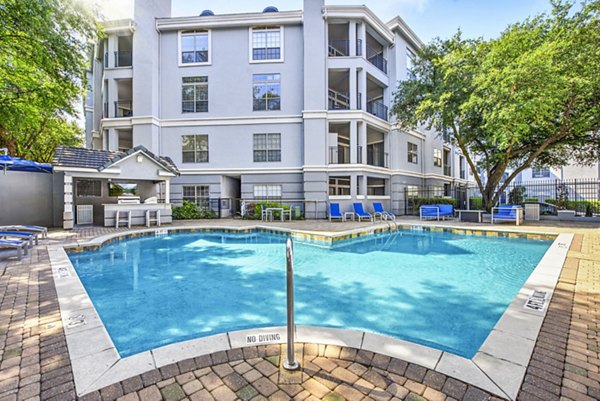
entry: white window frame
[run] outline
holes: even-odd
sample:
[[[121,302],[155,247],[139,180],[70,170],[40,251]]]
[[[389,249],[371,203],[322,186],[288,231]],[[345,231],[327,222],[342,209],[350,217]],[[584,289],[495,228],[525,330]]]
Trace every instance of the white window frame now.
[[[408,141],[407,144],[407,162],[411,164],[418,164],[418,144]],[[414,151],[411,150],[411,145],[415,147]],[[410,159],[414,157],[414,161]]]
[[[181,90],[182,95],[181,98],[181,114],[196,113],[208,113],[209,109],[209,102],[208,98],[209,94],[209,87],[208,76],[188,76],[182,77]],[[184,87],[191,86],[194,88],[194,111],[185,111],[183,105],[184,102],[183,97]],[[196,96],[198,91],[199,87],[206,87],[207,100],[205,100],[206,104],[206,110],[196,110],[196,104],[198,101]],[[207,79],[203,82],[183,82],[185,78],[204,78]]]
[[[282,198],[282,185],[278,184],[255,184],[253,187],[253,193],[254,199],[278,199]],[[262,190],[265,195],[260,194]]]
[[[200,205],[199,199],[200,200],[206,200],[210,199],[210,186],[205,184],[193,184],[191,185],[183,185],[182,188],[182,201],[187,200],[185,194],[185,188],[194,188],[194,197],[193,195],[194,200],[192,202],[196,204],[196,205]],[[207,194],[207,196],[202,196],[202,188],[206,188]]]
[[[178,31],[178,50],[177,54],[178,60],[178,66],[181,67],[195,66],[210,65],[212,64],[212,32],[209,28],[205,30],[203,29],[198,31],[199,34],[202,31],[206,31],[208,35],[208,55],[207,62],[183,63],[181,55],[182,49],[181,42],[182,44],[182,35],[186,33],[193,32],[193,30],[184,30]]]
[[[204,164],[210,162],[210,143],[208,134],[185,134],[181,136],[181,163],[189,165],[190,164]],[[196,144],[197,138],[194,138],[194,162],[188,161],[184,161],[183,153],[184,153],[183,145],[184,145],[183,141],[185,136],[200,137],[206,137],[207,143],[207,148],[206,152],[207,156],[207,161],[197,161],[197,152],[204,152],[196,150]]]
[[[278,59],[257,60],[253,60],[253,29],[263,29],[266,27],[257,26],[249,27],[249,31],[248,44],[249,44],[248,55],[249,63],[253,64],[268,63],[284,63],[284,29],[283,25],[270,27],[267,28],[274,29],[279,28],[280,32],[280,58]]]
[[[281,150],[281,133],[253,133],[253,163],[270,163],[281,162],[282,157]],[[279,144],[279,148],[269,148],[269,139],[273,136],[278,136]],[[256,149],[256,142],[258,136],[264,136],[265,149]],[[266,160],[262,161],[258,161],[257,162],[255,152],[264,151],[266,155]],[[279,160],[269,160],[269,151],[279,151]]]
[[[443,166],[443,155],[442,150],[438,148],[434,148],[433,151],[433,166],[436,167],[442,168]],[[439,160],[439,164],[437,164],[437,160]],[[439,157],[438,155],[439,153]]]

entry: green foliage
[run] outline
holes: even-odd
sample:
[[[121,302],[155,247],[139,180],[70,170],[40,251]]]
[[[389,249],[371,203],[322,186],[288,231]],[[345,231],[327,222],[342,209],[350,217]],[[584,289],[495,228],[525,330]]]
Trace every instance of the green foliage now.
[[[451,198],[412,198],[413,212],[418,214],[419,208],[423,205],[445,204],[449,204],[456,208],[456,200]]]
[[[567,0],[554,0],[552,13],[539,15],[508,27],[499,38],[487,41],[462,39],[460,32],[448,40],[437,39],[420,49],[409,80],[399,82],[392,111],[403,128],[415,128],[422,125],[438,132],[448,141],[459,147],[466,158],[482,195],[483,207],[489,210],[498,200],[504,190],[522,170],[533,165],[544,166],[562,165],[574,159],[582,163],[597,162],[600,151],[600,45],[600,0],[582,2],[577,10]],[[508,169],[513,169],[507,180],[502,182],[503,174]]]
[[[76,117],[77,113],[74,106],[82,94],[86,84],[85,75],[88,64],[89,43],[96,37],[98,29],[91,14],[78,2],[70,0],[4,0],[0,6],[0,98],[0,147],[7,147],[10,154],[47,162],[58,144],[77,145],[81,143],[80,131],[75,124],[67,121],[69,116]]]
[[[471,197],[469,200],[470,209],[473,210],[479,210],[483,209],[483,202],[481,197]]]
[[[261,220],[262,208],[282,208],[285,210],[289,210],[290,206],[282,204],[277,202],[269,201],[262,201],[254,204],[253,208],[254,212],[252,219],[256,219]],[[281,218],[279,211],[273,211],[273,219],[277,220]]]
[[[199,219],[208,219],[216,217],[215,212],[208,208],[202,207],[199,208],[195,203],[190,201],[184,200],[182,206],[178,207],[173,207],[172,215],[174,220]]]
[[[523,186],[516,186],[509,192],[508,199],[509,204],[517,205],[523,203],[523,201],[525,194],[526,188]]]
[[[524,200],[524,202],[538,202],[538,198],[532,197],[526,197]]]
[[[554,205],[558,208],[562,210],[575,210],[586,213],[586,216],[591,216],[595,213],[600,213],[600,201],[594,200],[559,200],[550,198],[545,200],[545,202]]]

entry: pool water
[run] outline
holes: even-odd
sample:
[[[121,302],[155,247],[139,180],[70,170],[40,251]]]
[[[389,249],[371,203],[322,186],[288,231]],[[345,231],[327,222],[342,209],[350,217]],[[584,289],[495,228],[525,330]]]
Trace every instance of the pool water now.
[[[439,232],[399,231],[337,242],[331,247],[294,241],[296,324],[322,326],[370,331],[429,346],[469,358],[474,355],[550,245],[551,241],[471,236]],[[204,233],[171,234],[167,236],[134,238],[110,243],[99,250],[70,254],[70,259],[119,352],[123,357],[175,342],[234,330],[285,325],[285,236],[265,233]]]

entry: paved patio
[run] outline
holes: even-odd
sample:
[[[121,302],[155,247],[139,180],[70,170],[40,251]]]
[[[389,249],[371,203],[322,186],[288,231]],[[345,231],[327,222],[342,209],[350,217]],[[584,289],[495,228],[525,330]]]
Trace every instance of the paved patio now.
[[[81,398],[87,400],[241,400],[392,400],[469,401],[498,399],[481,390],[444,375],[404,361],[377,354],[348,348],[304,343],[297,351],[303,367],[302,373],[290,374],[280,368],[280,355],[286,355],[279,345],[252,347],[217,353],[183,361],[133,377]],[[71,400],[76,399],[72,372],[47,252],[45,245],[80,241],[115,231],[109,228],[85,228],[67,232],[60,230],[51,232],[48,239],[21,261],[4,258],[6,252],[0,252],[0,400]],[[594,225],[557,223],[540,225],[525,225],[516,229],[540,232],[572,232],[576,234],[535,347],[518,399],[522,401],[587,401],[600,399],[600,325],[597,320],[600,313],[600,233]],[[333,232],[366,226],[370,223],[335,223],[306,221],[270,224],[304,230]],[[236,226],[250,224],[240,220],[215,220],[200,224]],[[500,229],[515,229],[515,226],[501,225]],[[406,223],[416,222],[410,219],[401,219]]]

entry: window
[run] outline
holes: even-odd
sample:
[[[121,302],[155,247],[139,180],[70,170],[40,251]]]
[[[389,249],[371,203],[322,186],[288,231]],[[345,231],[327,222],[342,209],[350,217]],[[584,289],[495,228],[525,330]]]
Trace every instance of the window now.
[[[200,186],[196,185],[194,186],[183,186],[183,197],[182,197],[184,201],[189,201],[194,203],[197,205],[205,204],[209,197],[209,186],[205,185]]]
[[[460,175],[460,179],[466,179],[466,161],[464,156],[460,156],[459,159],[459,165]]]
[[[415,52],[411,49],[407,47],[407,57],[406,61],[407,69],[407,78],[409,77],[412,70],[414,66],[416,60],[416,56]]]
[[[376,196],[382,196],[386,195],[386,179],[369,177],[367,179],[367,195]]]
[[[128,196],[138,196],[138,184],[133,183],[117,182],[119,183],[113,182],[109,182],[109,197]]]
[[[532,167],[532,177],[535,178],[548,178],[550,177],[550,173],[549,168],[538,168],[534,167],[533,169]]]
[[[210,63],[209,52],[209,31],[188,31],[186,32],[181,32],[180,37],[180,65],[190,64]]]
[[[418,162],[418,145],[410,142],[408,142],[408,162],[410,163],[417,164]]]
[[[253,76],[253,110],[256,111],[280,110],[280,74],[258,74]]]
[[[282,194],[282,185],[254,185],[253,191],[254,193],[254,198],[262,199],[273,198],[281,198]]]
[[[208,142],[208,135],[183,135],[182,138],[182,163],[206,163],[209,161]]]
[[[433,152],[433,163],[435,167],[442,167],[442,151],[439,149],[434,149]]]
[[[95,180],[77,179],[76,184],[76,193],[77,197],[101,197],[101,180]]]
[[[254,144],[253,146],[254,152],[254,162],[277,162],[281,161],[281,135],[278,133],[270,133],[268,134],[254,134],[253,140]]]
[[[420,187],[416,186],[409,185],[405,187],[406,195],[408,197],[418,197],[419,195],[419,188]]]
[[[197,77],[182,77],[182,113],[193,112],[208,112],[208,77],[204,76]]]
[[[282,40],[283,32],[281,27],[260,27],[256,28],[251,28],[252,52],[251,57],[251,61],[261,61],[265,60],[276,61],[282,61]]]
[[[332,196],[346,195],[350,195],[350,177],[329,177],[329,195]]]

